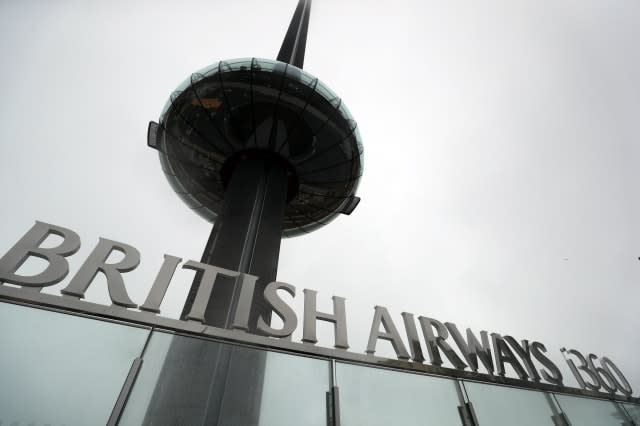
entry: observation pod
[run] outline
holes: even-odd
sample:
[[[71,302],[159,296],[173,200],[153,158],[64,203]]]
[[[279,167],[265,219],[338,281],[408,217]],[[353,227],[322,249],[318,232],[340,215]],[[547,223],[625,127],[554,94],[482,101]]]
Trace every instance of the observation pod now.
[[[363,150],[356,123],[340,98],[318,79],[294,65],[268,59],[247,58],[220,62],[194,73],[177,88],[165,106],[158,123],[149,123],[148,145],[158,150],[163,170],[173,188],[187,205],[210,222],[215,222],[222,209],[225,192],[236,169],[244,162],[257,160],[280,164],[286,172],[286,204],[282,221],[282,236],[289,237],[313,231],[328,223],[341,213],[350,215],[360,200],[355,195],[363,168]]]

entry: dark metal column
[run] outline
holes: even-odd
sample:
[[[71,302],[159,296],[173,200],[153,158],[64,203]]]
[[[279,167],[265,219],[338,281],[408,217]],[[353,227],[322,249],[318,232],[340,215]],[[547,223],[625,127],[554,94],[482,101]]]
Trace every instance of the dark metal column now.
[[[254,303],[249,323],[249,331],[254,333],[259,314],[268,324],[270,317],[270,312],[262,296],[264,287],[276,278],[282,230],[282,221],[287,197],[288,183],[287,169],[281,162],[273,158],[255,155],[245,156],[239,159],[233,170],[225,195],[223,210],[217,219],[202,257],[202,262],[213,265],[258,276],[254,298]],[[223,328],[230,328],[239,292],[238,281],[231,278],[219,277],[215,285],[205,313],[205,324]],[[200,283],[201,274],[197,274],[191,288],[181,316],[184,320],[191,307]]]
[[[276,279],[284,212],[288,197],[298,188],[294,175],[276,154],[263,151],[244,151],[227,160],[222,170],[222,180],[227,182],[223,204],[200,262],[258,276],[249,318],[248,331],[256,334],[258,317],[270,322],[271,312],[264,300],[263,292],[267,284]],[[217,344],[203,340],[175,337],[170,346],[147,410],[144,424],[163,425],[176,425],[257,426],[260,414],[266,358],[266,353],[228,345]],[[235,312],[240,291],[239,280],[219,276],[215,283],[205,311],[204,323],[215,327],[230,328]],[[278,55],[278,60],[303,68],[311,0],[300,0]],[[196,273],[180,318],[185,320],[193,305],[203,273]],[[277,132],[277,118],[273,116],[269,147],[273,150]],[[274,102],[274,113],[277,117],[277,110]]]
[[[264,352],[198,340],[199,339],[174,338],[169,349],[146,414],[144,424],[165,425],[182,424],[227,426],[236,425],[256,426],[259,422],[266,357]],[[287,167],[276,158],[266,154],[244,153],[234,162],[224,199],[224,206],[211,234],[201,262],[258,276],[249,323],[249,332],[255,332],[259,315],[268,323],[272,315],[263,298],[264,287],[276,277],[282,229],[282,221],[289,187]],[[230,328],[240,290],[237,280],[218,276],[205,313],[205,324],[223,328]],[[201,274],[197,274],[189,293],[182,315],[183,319],[190,310],[200,283]]]
[[[304,64],[304,58],[306,47],[306,42],[310,16],[311,0],[300,0],[295,11],[277,57],[277,61],[285,62],[302,69]]]

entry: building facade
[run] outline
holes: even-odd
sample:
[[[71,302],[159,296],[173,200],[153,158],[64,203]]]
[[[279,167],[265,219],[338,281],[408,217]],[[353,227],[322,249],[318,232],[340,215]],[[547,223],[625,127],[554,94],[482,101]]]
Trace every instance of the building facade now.
[[[0,358],[1,375],[4,384],[0,401],[0,426],[41,425],[175,425],[192,424],[237,425],[323,425],[547,425],[602,426],[636,425],[640,420],[640,406],[637,399],[541,384],[514,386],[516,379],[492,378],[400,360],[389,360],[279,339],[205,326],[200,323],[165,318],[149,312],[137,312],[113,305],[109,307],[71,298],[4,285],[0,289],[0,321],[4,343]],[[264,359],[261,384],[248,388],[245,382],[234,382],[223,376],[207,374],[226,353],[232,360]],[[182,387],[162,388],[159,380],[162,370],[203,382],[193,388],[210,390],[205,394],[193,395],[187,380]],[[186,347],[202,356],[188,359],[170,358],[169,347]],[[165,400],[179,401],[168,410],[152,406],[157,392],[165,392]],[[247,413],[246,404],[259,395],[258,413]]]

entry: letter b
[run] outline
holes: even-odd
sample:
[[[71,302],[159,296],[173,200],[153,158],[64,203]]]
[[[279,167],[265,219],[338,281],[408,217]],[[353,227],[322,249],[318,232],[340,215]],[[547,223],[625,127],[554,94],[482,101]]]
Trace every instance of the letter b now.
[[[30,287],[43,287],[57,284],[65,278],[69,271],[68,261],[64,258],[77,252],[80,247],[80,238],[76,233],[66,228],[36,221],[35,225],[0,259],[0,281]],[[22,276],[15,273],[30,256],[38,257],[48,262],[47,268],[39,274],[30,276]],[[56,247],[50,248],[38,247],[51,233],[63,238],[62,243]]]

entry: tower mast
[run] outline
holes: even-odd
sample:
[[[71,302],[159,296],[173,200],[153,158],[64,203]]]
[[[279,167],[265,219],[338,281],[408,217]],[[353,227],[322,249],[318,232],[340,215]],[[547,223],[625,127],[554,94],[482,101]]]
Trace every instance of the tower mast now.
[[[303,70],[311,4],[311,0],[301,0],[298,4],[283,41],[276,61],[256,58],[223,61],[191,75],[171,96],[158,122],[149,124],[148,144],[158,150],[164,174],[181,199],[197,213],[214,224],[202,257],[202,270],[211,265],[257,277],[246,332],[258,334],[259,319],[270,325],[272,308],[263,297],[266,286],[276,278],[281,239],[310,232],[325,225],[340,214],[350,214],[360,200],[355,195],[362,170],[363,152],[355,122],[342,102],[327,86]],[[146,412],[145,424],[228,424],[257,425],[260,417],[265,373],[269,365],[267,352],[174,335]],[[199,270],[189,291],[181,319],[188,320],[200,288],[210,290],[202,322],[206,326],[231,329],[240,297],[243,278],[216,277],[215,283],[202,281],[209,275]]]
[[[256,332],[257,321],[260,316],[269,324],[271,313],[262,296],[265,285],[276,279],[282,231],[282,221],[290,185],[287,166],[276,156],[268,151],[243,152],[233,160],[231,174],[225,191],[221,211],[215,222],[200,262],[258,276],[253,305],[249,320],[249,332]],[[300,0],[293,15],[276,60],[302,68],[304,59],[311,4],[311,0]],[[230,328],[239,298],[241,278],[226,278],[220,277],[211,295],[205,314],[205,324],[223,328]],[[193,305],[203,273],[197,272],[181,314],[181,319],[185,320]],[[278,120],[277,116],[270,120],[269,146],[276,146]]]

